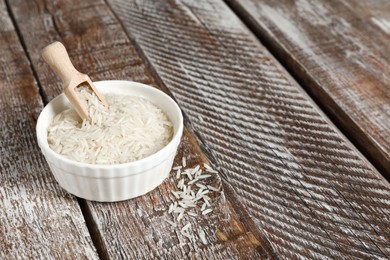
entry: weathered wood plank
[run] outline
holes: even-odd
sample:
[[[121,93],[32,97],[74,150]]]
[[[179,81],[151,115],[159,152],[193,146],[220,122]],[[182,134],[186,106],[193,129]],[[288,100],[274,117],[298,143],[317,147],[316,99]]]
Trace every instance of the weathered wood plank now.
[[[174,198],[170,191],[174,189],[176,179],[172,176],[158,188],[145,196],[128,201],[117,203],[105,203],[83,202],[84,210],[101,257],[117,259],[154,259],[158,258],[173,259],[191,258],[214,259],[258,259],[272,256],[272,250],[251,221],[227,184],[223,185],[230,191],[225,195],[213,196],[213,213],[196,219],[184,218],[185,222],[191,222],[193,230],[203,229],[207,236],[207,246],[198,241],[190,241],[180,234],[183,223],[173,230],[165,220],[172,220],[172,216],[167,211]],[[59,80],[42,61],[39,54],[35,52],[54,40],[61,40],[67,47],[74,64],[83,72],[88,72],[93,80],[104,79],[123,79],[139,81],[154,85],[158,85],[150,74],[147,68],[113,14],[103,1],[58,1],[54,3],[47,1],[19,1],[10,3],[29,52],[40,82],[49,100],[61,92]],[[176,164],[184,156],[188,157],[187,162],[190,166],[206,161],[190,134],[186,131],[176,160]],[[209,182],[217,187],[221,185],[221,178],[216,174]],[[28,18],[23,14],[29,12]],[[234,201],[234,210],[231,201]]]
[[[0,255],[0,259],[59,259],[64,258],[97,259],[97,254],[90,237],[81,211],[76,200],[58,187],[38,148],[35,135],[35,124],[42,106],[42,100],[38,92],[38,88],[25,53],[21,45],[4,1],[0,0],[0,121]]]
[[[383,178],[330,122],[304,92],[273,58],[223,2],[219,1],[131,1],[107,0],[122,22],[129,35],[149,61],[159,79],[170,89],[189,119],[207,151],[228,181],[234,186],[241,199],[245,202],[259,229],[263,230],[278,254],[288,258],[346,258],[361,257],[366,258],[390,256],[389,218],[390,186]]]
[[[259,37],[304,86],[307,91],[320,103],[336,123],[358,147],[381,171],[386,177],[390,178],[390,48],[390,2],[385,0],[377,1],[357,1],[353,0],[343,1],[282,1],[264,0],[260,1],[244,0],[227,0],[233,9],[241,15],[256,32]]]
[[[90,217],[97,224],[101,234],[101,238],[107,246],[107,255],[113,258],[132,259],[216,259],[257,259],[270,257],[270,251],[263,250],[268,246],[265,241],[258,240],[250,231],[250,227],[243,225],[236,215],[230,202],[222,195],[214,197],[212,201],[213,213],[203,217],[199,211],[197,219],[186,215],[177,228],[172,228],[167,220],[175,222],[174,218],[168,212],[168,207],[176,200],[170,191],[177,190],[176,186],[177,180],[175,179],[176,171],[172,171],[169,179],[155,190],[144,196],[129,201],[109,204],[103,206],[97,203],[90,203],[91,213]],[[187,156],[187,162],[190,167],[206,162],[200,151],[196,150],[196,145],[188,132],[185,132],[182,142],[175,160],[175,165],[180,165],[183,156]],[[207,241],[206,245],[198,240],[189,240],[179,233],[186,223],[191,223],[194,234],[201,230],[205,232]],[[218,187],[222,183],[217,174],[208,184]]]

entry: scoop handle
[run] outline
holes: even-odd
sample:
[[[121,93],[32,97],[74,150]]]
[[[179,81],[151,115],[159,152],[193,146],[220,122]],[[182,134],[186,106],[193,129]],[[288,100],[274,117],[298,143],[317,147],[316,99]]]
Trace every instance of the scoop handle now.
[[[70,60],[68,53],[64,45],[60,42],[56,41],[45,47],[42,51],[42,56],[46,62],[53,70],[62,80],[65,87],[69,86],[73,76],[79,73],[75,68]]]

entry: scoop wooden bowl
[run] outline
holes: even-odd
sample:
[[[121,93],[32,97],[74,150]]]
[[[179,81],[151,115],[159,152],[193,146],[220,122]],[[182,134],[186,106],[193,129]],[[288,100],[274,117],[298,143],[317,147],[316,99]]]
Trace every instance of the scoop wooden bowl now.
[[[59,42],[55,42],[45,47],[42,51],[42,55],[44,59],[50,66],[53,70],[62,80],[64,88],[64,93],[68,99],[70,103],[82,119],[86,119],[89,121],[91,121],[87,108],[81,101],[79,96],[74,90],[81,85],[88,85],[104,106],[109,107],[104,97],[95,87],[93,83],[90,79],[88,75],[81,73],[75,69],[63,44]]]

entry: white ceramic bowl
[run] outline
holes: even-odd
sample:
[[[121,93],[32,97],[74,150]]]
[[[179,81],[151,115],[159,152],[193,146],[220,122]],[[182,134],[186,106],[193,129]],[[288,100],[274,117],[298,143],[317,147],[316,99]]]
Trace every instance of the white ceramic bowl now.
[[[125,200],[142,195],[152,190],[162,183],[164,179],[168,176],[171,169],[177,148],[180,142],[183,130],[183,118],[179,107],[168,95],[157,89],[144,84],[128,81],[101,81],[94,84],[102,94],[111,93],[126,95],[139,96],[149,100],[160,108],[168,115],[174,126],[174,134],[172,140],[161,150],[143,159],[132,162],[122,164],[102,165],[90,164],[78,162],[68,159],[52,150],[49,146],[47,140],[47,129],[53,117],[57,114],[64,110],[65,106],[69,103],[64,94],[62,94],[53,99],[43,110],[38,119],[36,128],[38,143],[42,151],[55,178],[62,187],[69,192],[77,196],[88,200],[109,202]]]

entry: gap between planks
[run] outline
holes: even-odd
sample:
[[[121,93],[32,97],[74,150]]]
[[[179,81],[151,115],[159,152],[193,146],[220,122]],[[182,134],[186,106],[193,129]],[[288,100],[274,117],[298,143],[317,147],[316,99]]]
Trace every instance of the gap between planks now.
[[[21,49],[24,55],[24,57],[28,63],[24,63],[20,65],[29,69],[26,70],[29,70],[27,74],[31,73],[32,79],[31,77],[32,83],[37,83],[36,84],[37,88],[37,96],[36,102],[40,103],[41,105],[37,108],[42,109],[42,105],[46,105],[48,101],[46,96],[44,93],[40,83],[37,76],[35,69],[32,64],[31,58],[26,47],[24,40],[19,27],[15,19],[14,14],[8,0],[3,1],[6,12],[7,13],[2,13],[9,17],[5,18],[9,19],[13,27],[11,32],[16,36],[17,43]],[[38,248],[39,250],[34,251],[30,251],[32,249],[28,247],[33,246],[33,247],[37,246],[33,244],[28,246],[28,241],[32,238],[30,238],[23,241],[27,243],[27,245],[23,245],[27,248],[31,249],[29,250],[25,252],[25,256],[29,256],[30,258],[33,254],[36,257],[43,253],[46,253],[45,257],[49,256],[53,257],[52,252],[48,252],[48,251],[42,248]],[[30,215],[28,216],[29,218],[38,217],[38,218],[41,216],[34,216],[33,209],[31,208],[31,212],[25,212]],[[95,253],[93,249],[91,255],[88,256],[92,258],[91,259],[96,257],[96,251]],[[43,222],[42,218],[41,220],[44,227],[47,224],[46,221],[49,222],[46,218]],[[45,241],[46,243],[50,243],[50,239],[46,238]],[[76,210],[78,204],[74,202],[74,206]],[[18,250],[12,252],[12,254],[18,254]],[[22,231],[21,227],[18,227],[18,232]],[[61,255],[66,256],[66,252],[62,252]],[[30,234],[24,234],[21,236],[30,236]],[[37,236],[36,240],[40,236],[37,234],[31,234]],[[62,198],[58,198],[60,203],[65,201],[61,201]],[[70,219],[71,217],[71,211],[68,212]],[[43,157],[39,150],[39,157]],[[25,221],[25,225],[29,225],[28,221]],[[72,252],[74,250],[72,249],[77,249],[77,247],[71,248]],[[77,224],[76,226],[73,222],[74,228],[77,228]],[[77,230],[81,233],[82,233],[83,230]],[[59,206],[57,210],[61,210],[61,206],[60,208]],[[1,252],[6,254],[11,252]],[[8,238],[13,236],[11,233]],[[46,165],[46,170],[47,168],[50,173],[50,171]],[[19,255],[19,257],[23,257],[23,255]],[[49,199],[49,204],[52,203]],[[62,240],[57,242],[62,243]],[[11,45],[13,43],[7,42]],[[46,231],[41,229],[40,229],[40,231]],[[68,245],[68,241],[63,241],[67,243]],[[35,135],[35,132],[33,132],[33,135]],[[81,213],[81,211],[80,211],[76,213]],[[17,231],[15,231],[15,234],[17,234]],[[85,233],[84,236],[88,236]],[[36,242],[40,242],[38,239]],[[82,252],[76,252],[79,253],[84,253]],[[32,204],[31,207],[34,207]],[[48,184],[46,182],[46,184],[44,186]],[[51,206],[53,205],[49,205],[49,207]],[[45,245],[45,247],[47,246],[49,245]],[[7,256],[11,257],[10,255]],[[4,22],[4,20],[1,21]],[[36,119],[33,120],[36,121]],[[83,256],[86,257],[86,255]],[[26,206],[25,204],[24,207]],[[92,246],[91,249],[93,248]]]
[[[177,55],[178,53],[179,57],[182,53],[183,52],[178,51]],[[322,214],[323,212],[320,211],[324,209],[320,208],[318,209],[320,209],[319,212],[320,213]],[[313,207],[313,210],[316,210],[317,208],[318,207]],[[310,166],[313,167],[317,167],[315,164],[314,166]],[[329,122],[330,121],[326,120],[328,123],[329,125]],[[162,73],[162,78],[164,75]],[[348,145],[351,147],[352,147],[350,144]],[[311,198],[314,200],[315,200],[315,198]],[[166,77],[168,76],[166,75],[164,76]],[[323,116],[321,112],[320,114]],[[339,194],[340,196],[343,194]],[[299,179],[294,180],[296,181]],[[317,110],[319,109],[317,108],[316,108]],[[190,116],[192,115],[190,114],[189,114]],[[305,197],[302,198],[305,199]],[[131,15],[130,13],[130,15],[129,18]],[[134,38],[137,39],[139,38]],[[146,44],[148,43],[145,43],[145,45]],[[310,170],[309,168],[308,171]],[[305,202],[306,204],[306,199]],[[363,246],[363,241],[362,244]],[[147,42],[149,43],[151,42]],[[176,91],[178,92],[180,91]],[[183,96],[182,98],[184,98]],[[331,146],[333,146],[332,144]],[[285,168],[284,166],[283,168]],[[321,214],[320,216],[322,216]],[[358,242],[360,242],[359,240]],[[118,9],[117,10],[118,12]],[[121,10],[122,10],[122,9],[121,8]],[[127,14],[128,16],[128,13]],[[122,18],[123,18],[123,17],[122,16]],[[131,22],[131,24],[132,24],[132,23]],[[132,28],[132,27],[131,26],[131,28]],[[156,37],[157,37],[157,36],[156,35]],[[148,45],[146,45],[146,46],[147,46]],[[157,48],[157,47],[156,46],[156,48]],[[158,66],[158,65],[157,64],[157,66]],[[192,90],[192,89],[191,88],[191,90]],[[180,94],[181,93],[179,93],[179,94]],[[179,98],[180,98],[180,97],[179,96]],[[336,130],[335,129],[335,131],[336,131]],[[339,134],[339,133],[338,132],[338,134]],[[343,138],[343,140],[344,140],[344,139]],[[298,155],[299,155],[299,154],[298,153]],[[365,161],[364,160],[364,162],[365,162]],[[310,172],[309,171],[309,173],[310,173]],[[347,193],[347,195],[348,195],[348,194]],[[259,216],[258,215],[258,217],[259,217]],[[321,221],[321,223],[322,223],[322,222]]]
[[[229,182],[223,171],[218,168],[219,176],[220,176],[225,194],[228,199],[235,207],[232,207],[233,213],[240,217],[239,219],[246,229],[250,231],[254,235],[257,240],[261,242],[262,247],[267,248],[271,255],[267,256],[263,255],[264,258],[272,257],[272,258],[277,259],[277,257],[269,242],[259,230],[259,229],[253,221],[248,212],[244,207],[241,200],[239,199],[235,190]],[[168,95],[177,102],[177,101],[173,94],[166,85],[149,60],[141,47],[133,38],[129,36],[121,20],[116,13],[112,9],[111,5],[105,0],[104,1],[106,5],[114,16],[125,34],[143,61],[146,67],[158,86],[160,90],[164,91]],[[193,138],[193,143],[199,154],[208,161],[209,161],[214,165],[219,165],[212,152],[208,149],[200,135],[193,126],[186,113],[182,111],[184,122],[184,126],[189,130],[185,130],[188,134],[190,138]],[[87,204],[83,200],[83,207],[87,208],[83,212],[88,220],[87,224],[89,229],[94,233],[98,233],[98,230],[91,214],[91,212]],[[97,234],[96,241],[94,235],[92,238],[95,245],[104,246],[99,234]],[[98,249],[99,256],[108,257],[108,251],[105,249],[101,250]]]
[[[96,224],[92,223],[93,219],[89,208],[87,205],[85,200],[80,198],[76,197],[84,219],[89,232],[93,243],[100,259],[109,259],[105,246],[96,227]],[[49,102],[47,96],[44,91],[36,71],[33,65],[33,63],[27,49],[24,41],[23,36],[16,21],[8,0],[4,0],[6,5],[7,11],[11,19],[21,45],[29,62],[29,66],[33,74],[34,78],[37,83],[39,90],[39,94],[42,99],[43,105],[46,106]]]
[[[109,3],[105,0],[103,0],[120,25],[122,29],[125,33],[128,39],[134,46],[138,54],[141,58],[158,86],[159,86],[161,90],[168,94],[176,103],[178,103],[175,97],[166,85],[159,74],[157,72],[155,68],[148,59],[140,45],[134,39],[128,35],[128,33],[125,28],[122,21],[114,11]],[[184,120],[184,125],[190,130],[189,132],[194,136],[202,154],[206,155],[207,159],[215,165],[218,165],[217,161],[214,156],[212,152],[208,148],[200,134],[196,130],[193,126],[191,122],[185,112],[186,111],[182,111],[183,116]],[[228,180],[224,172],[218,169],[223,182],[228,183]]]
[[[99,256],[103,259],[108,258],[108,251],[100,235],[98,227],[93,220],[93,216],[90,207],[88,206],[88,202],[82,199],[78,199],[79,204],[81,209],[89,231],[93,241],[94,245],[98,251]],[[255,236],[258,241],[264,240],[260,233],[253,223],[248,224],[246,223],[249,229]],[[240,204],[239,212],[240,220],[248,221],[250,218],[248,212],[245,211],[244,207]],[[40,87],[40,90],[42,90],[41,96],[45,96],[45,104],[47,104],[47,95],[43,91],[41,87],[42,84],[37,76],[36,72],[34,76]],[[272,252],[271,246],[266,241],[261,244],[266,244],[269,251]],[[160,83],[160,86],[163,86],[165,92],[170,93],[164,84]],[[236,213],[238,203],[235,203],[235,208],[232,209],[233,213]],[[144,57],[142,57],[145,63],[151,68],[150,64],[147,63],[147,59]],[[28,56],[31,67],[33,63],[30,57]],[[235,196],[234,202],[239,202]],[[27,54],[27,51],[25,45],[24,46],[25,50]],[[157,77],[153,74],[154,78]],[[139,53],[140,49],[137,50]],[[22,37],[22,35],[19,36]],[[35,73],[35,67],[34,70]],[[225,184],[226,187],[226,181]],[[230,193],[233,194],[233,192]]]
[[[344,121],[348,121],[347,124],[335,115],[325,104],[333,104],[329,107],[333,107],[337,106],[333,99],[328,96],[326,92],[322,88],[318,87],[314,90],[309,87],[311,85],[319,85],[309,77],[305,77],[301,75],[302,71],[296,71],[296,67],[292,59],[281,46],[270,37],[268,37],[266,33],[252,16],[240,2],[236,0],[223,0],[229,7],[241,20],[256,37],[268,50],[273,57],[285,68],[286,72],[290,74],[323,112],[335,125],[341,132],[367,159],[386,179],[388,181],[390,181],[389,165],[384,162],[376,155],[380,155],[380,151],[371,151],[375,148],[370,149],[370,142],[359,127],[346,115],[344,111],[340,110],[337,112],[345,114]],[[321,93],[321,98],[314,94],[314,92]],[[345,125],[354,126],[353,128],[346,128]]]
[[[92,213],[85,199],[80,198],[76,198],[78,202],[86,223],[89,232],[93,243],[97,251],[99,258],[103,260],[108,260],[109,258],[108,251],[99,231],[96,224],[93,219]]]
[[[268,252],[272,252],[270,256],[263,255],[264,259],[270,257],[277,259],[278,258],[270,243],[266,237],[261,233],[259,228],[257,227],[249,213],[243,206],[242,202],[237,195],[235,188],[229,183],[228,179],[222,170],[218,167],[219,176],[220,176],[223,187],[226,196],[235,207],[232,208],[235,214],[239,216],[239,219],[246,229],[251,231],[250,232],[254,235],[257,240],[261,242],[262,246],[268,249]],[[173,99],[177,102],[177,101],[173,94],[166,85],[149,60],[141,47],[136,41],[129,36],[121,20],[113,10],[110,4],[105,0],[104,1],[117,20],[123,30],[141,58],[159,87]],[[190,137],[194,138],[194,144],[199,144],[194,148],[197,148],[199,154],[214,165],[219,165],[213,154],[207,146],[201,136],[192,125],[192,124],[185,112],[182,111],[185,126],[188,130]]]

